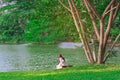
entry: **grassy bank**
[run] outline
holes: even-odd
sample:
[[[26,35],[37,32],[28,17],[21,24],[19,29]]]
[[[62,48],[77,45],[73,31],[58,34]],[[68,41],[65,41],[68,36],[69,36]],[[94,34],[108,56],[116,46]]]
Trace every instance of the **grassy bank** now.
[[[24,72],[26,71],[20,72],[4,72],[0,73],[0,80],[120,80],[120,65],[83,65],[85,66],[80,66],[76,67],[68,68],[60,70],[51,70],[35,71],[30,71]]]

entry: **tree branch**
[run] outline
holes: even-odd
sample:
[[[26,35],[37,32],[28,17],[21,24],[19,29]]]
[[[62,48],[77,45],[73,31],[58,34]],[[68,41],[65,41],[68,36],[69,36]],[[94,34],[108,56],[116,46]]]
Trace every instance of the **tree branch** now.
[[[117,7],[113,7],[110,11],[109,9],[105,14],[106,15],[107,14],[113,10],[117,9],[115,8]]]
[[[100,20],[100,16],[97,12],[96,10],[92,5],[89,0],[85,0],[85,1],[89,7],[98,19]]]
[[[105,16],[107,11],[108,11],[111,6],[115,1],[116,0],[111,0],[111,1],[104,11],[101,18],[104,19]]]
[[[97,26],[96,20],[92,13],[92,12],[89,7],[87,3],[87,0],[84,0],[84,2],[89,13],[90,17],[91,17],[94,29],[95,32],[98,40],[99,41],[100,34],[99,33]]]
[[[114,12],[113,8],[114,4],[113,5],[112,3],[111,8],[109,19],[107,28],[104,36],[105,36],[104,39],[104,46],[103,44],[104,48],[105,49],[109,35],[109,34],[111,27],[111,26],[113,22],[112,23],[113,19],[112,21]],[[103,62],[106,62],[104,61],[108,58],[104,57]],[[107,57],[109,57],[109,54],[111,53],[107,54]]]
[[[108,39],[109,34],[113,21],[113,16],[114,12],[113,7],[114,5],[112,3],[111,8],[109,19],[107,28],[105,32],[104,39],[104,48]]]
[[[66,9],[71,12],[71,10],[60,0],[58,0],[61,5]]]
[[[110,54],[113,49],[115,45],[115,44],[119,38],[120,36],[120,35],[119,33],[112,45],[110,49],[107,53],[107,54],[104,58],[104,63],[110,55]]]
[[[91,61],[92,62],[94,63],[95,62],[92,55],[88,41],[86,37],[86,33],[85,32],[83,23],[81,19],[80,14],[75,4],[74,0],[71,0],[71,1],[76,13],[76,15],[80,24],[80,27],[83,38],[86,49],[87,53],[88,54]]]
[[[118,12],[120,9],[120,1],[116,7],[116,10],[113,16],[113,21],[115,19],[117,14],[118,14]]]

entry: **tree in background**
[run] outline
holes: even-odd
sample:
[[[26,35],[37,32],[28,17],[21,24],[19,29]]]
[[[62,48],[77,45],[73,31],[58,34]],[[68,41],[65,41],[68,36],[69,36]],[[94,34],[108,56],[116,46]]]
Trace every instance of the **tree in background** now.
[[[17,0],[1,0],[1,4],[0,13],[1,14],[0,19],[0,29],[1,27],[0,34],[0,41],[5,41],[3,42],[8,41],[14,41],[19,42],[17,41],[23,40],[23,35],[26,24],[28,21],[27,16],[29,15],[28,10],[23,10],[22,6],[21,8],[21,3],[17,3]]]
[[[112,29],[113,24],[118,13],[120,8],[120,1],[118,0],[107,0],[108,4],[103,2],[106,2],[106,0],[102,1],[94,0],[83,0],[81,1],[82,6],[80,7],[86,6],[87,11],[90,16],[91,20],[90,20],[94,30],[92,36],[91,35],[91,34],[88,36],[94,37],[92,40],[92,41],[94,44],[95,39],[95,37],[98,43],[98,48],[99,49],[95,50],[96,49],[94,45],[93,43],[93,46],[93,48],[90,47],[89,43],[86,33],[87,30],[85,26],[85,22],[83,20],[81,13],[86,11],[80,10],[79,12],[79,8],[76,6],[78,5],[76,0],[68,0],[64,2],[62,0],[58,0],[64,8],[66,8],[71,14],[71,15],[73,18],[76,28],[82,43],[83,43],[84,50],[87,58],[90,63],[96,63],[101,64],[105,63],[105,62],[109,56],[110,55],[110,51],[108,52],[106,52],[106,49],[107,45],[106,47],[109,38],[111,27]],[[100,12],[97,10],[97,6],[94,5],[93,3],[95,3],[97,5],[97,1],[98,2],[100,3],[98,4],[105,4],[107,5],[103,7],[105,7],[102,12]],[[69,6],[69,7],[67,6],[68,4]],[[83,5],[82,2],[82,1],[83,1]],[[101,7],[103,6],[98,6]]]
[[[54,43],[62,41],[80,41],[78,38],[78,34],[76,33],[76,29],[75,29],[73,21],[72,23],[72,18],[70,14],[68,16],[68,11],[65,11],[63,7],[59,5],[58,1],[51,0],[1,0],[0,17],[0,29],[1,27],[0,34],[0,41],[9,42],[22,42],[20,41],[24,42],[24,41],[28,42],[32,42],[49,43]],[[62,12],[62,11],[64,11],[63,15]],[[65,29],[64,27],[65,25]]]

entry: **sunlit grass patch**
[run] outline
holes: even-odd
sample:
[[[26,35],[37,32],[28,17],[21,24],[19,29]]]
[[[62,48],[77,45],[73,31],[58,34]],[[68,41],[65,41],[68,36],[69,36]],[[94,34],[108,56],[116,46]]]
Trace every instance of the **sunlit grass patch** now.
[[[0,73],[0,80],[119,80],[120,78],[120,65],[92,65],[94,64],[90,65],[92,64],[88,65],[80,66],[69,68],[57,70],[49,70],[35,71],[31,71],[15,72],[4,72]]]

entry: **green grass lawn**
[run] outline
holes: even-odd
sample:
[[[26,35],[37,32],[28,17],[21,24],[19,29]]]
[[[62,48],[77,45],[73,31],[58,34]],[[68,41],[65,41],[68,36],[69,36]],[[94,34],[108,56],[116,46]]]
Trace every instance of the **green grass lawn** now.
[[[80,66],[69,68],[58,70],[49,70],[35,71],[31,71],[15,72],[4,72],[0,73],[0,80],[120,80],[120,65],[83,65],[85,66]]]

